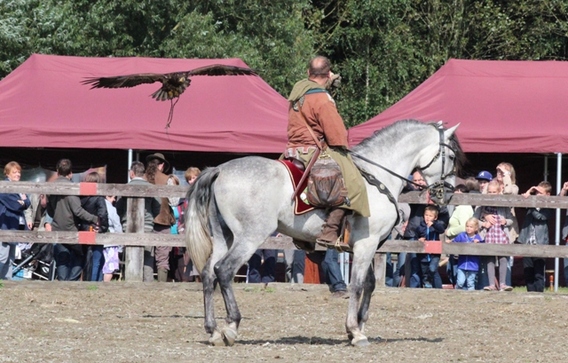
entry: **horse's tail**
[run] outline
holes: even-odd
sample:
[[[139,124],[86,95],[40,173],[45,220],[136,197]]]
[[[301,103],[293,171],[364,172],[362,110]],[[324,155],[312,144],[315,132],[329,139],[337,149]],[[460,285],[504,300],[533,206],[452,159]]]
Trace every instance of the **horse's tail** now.
[[[212,252],[213,246],[212,238],[209,227],[209,210],[210,204],[214,198],[212,190],[213,185],[219,173],[219,168],[206,168],[199,176],[191,186],[187,195],[187,209],[185,217],[186,243],[191,260],[199,272],[201,272]]]

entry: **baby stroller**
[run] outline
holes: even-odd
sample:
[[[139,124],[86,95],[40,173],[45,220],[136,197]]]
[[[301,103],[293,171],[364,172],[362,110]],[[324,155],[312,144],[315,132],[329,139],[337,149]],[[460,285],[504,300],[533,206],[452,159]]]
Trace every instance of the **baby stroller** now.
[[[53,244],[36,243],[25,245],[21,250],[21,258],[15,260],[12,270],[12,279],[16,280],[21,279],[31,279],[46,280],[50,281],[54,280],[56,267],[55,260],[53,256]]]

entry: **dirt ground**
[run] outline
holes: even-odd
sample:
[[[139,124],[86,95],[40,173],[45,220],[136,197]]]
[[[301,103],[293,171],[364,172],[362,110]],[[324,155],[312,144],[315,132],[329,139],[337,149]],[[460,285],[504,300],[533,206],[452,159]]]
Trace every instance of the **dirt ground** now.
[[[156,283],[150,284],[115,282],[104,284],[31,281],[5,281],[0,286],[0,362],[262,362],[266,361],[301,362],[319,361],[334,362],[549,362],[567,361],[568,353],[565,346],[568,329],[568,295],[551,293],[497,292],[380,288],[375,291],[366,332],[371,344],[365,348],[350,347],[343,327],[348,300],[332,298],[325,285],[293,285],[282,283],[270,284],[266,290],[260,285],[235,284],[235,290],[243,318],[237,343],[232,347],[212,347],[207,344],[207,336],[203,329],[202,292],[198,283]],[[224,324],[221,296],[216,294],[218,324]]]

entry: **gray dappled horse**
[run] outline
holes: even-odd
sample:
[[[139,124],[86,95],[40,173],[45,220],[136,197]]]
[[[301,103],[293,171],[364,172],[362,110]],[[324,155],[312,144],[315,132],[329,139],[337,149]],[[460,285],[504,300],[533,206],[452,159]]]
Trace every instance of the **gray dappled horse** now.
[[[288,172],[282,164],[273,160],[254,156],[236,159],[213,168],[207,168],[191,186],[187,196],[188,204],[186,215],[186,242],[193,262],[201,273],[204,291],[205,329],[210,335],[209,342],[214,345],[234,345],[241,316],[232,287],[233,278],[240,267],[245,264],[264,241],[276,231],[301,241],[315,242],[326,216],[325,210],[318,210],[302,215],[294,215],[291,199],[293,189]],[[352,215],[348,217],[352,227],[351,235],[353,258],[349,291],[350,295],[346,323],[346,330],[352,345],[361,346],[369,344],[363,332],[375,283],[372,261],[379,244],[387,238],[398,218],[397,199],[407,181],[407,176],[414,170],[419,170],[430,187],[442,185],[441,190],[454,182],[454,169],[464,157],[454,132],[458,126],[446,129],[440,123],[428,124],[413,120],[402,120],[382,129],[353,148],[352,153],[355,164],[378,181],[377,187],[366,182],[372,217],[366,218]],[[215,279],[218,280],[227,313],[226,327],[218,328],[214,316],[213,296]]]

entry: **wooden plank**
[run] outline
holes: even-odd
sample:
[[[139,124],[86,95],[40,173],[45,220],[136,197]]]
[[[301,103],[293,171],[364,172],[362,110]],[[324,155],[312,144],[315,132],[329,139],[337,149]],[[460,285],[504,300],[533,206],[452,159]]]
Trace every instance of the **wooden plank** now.
[[[141,198],[129,198],[127,201],[127,219],[126,234],[102,234],[100,235],[113,236],[126,236],[130,238],[134,237],[137,239],[144,234],[145,199]],[[143,282],[144,251],[144,247],[136,246],[127,246],[125,249],[125,280],[130,281]],[[112,239],[116,241],[118,239],[114,238]]]
[[[189,186],[167,186],[145,185],[99,183],[95,188],[85,184],[94,184],[92,183],[76,183],[66,184],[54,183],[12,182],[0,181],[0,193],[52,194],[55,195],[96,195],[105,196],[110,195],[121,196],[144,197],[185,197]]]
[[[471,243],[449,243],[443,245],[443,253],[447,254],[466,255],[493,256],[522,256],[526,257],[561,258],[568,258],[568,246],[544,245],[504,244],[506,245],[496,244],[487,244],[481,243],[477,244]]]
[[[462,243],[441,243],[441,253],[448,254],[461,254],[487,256],[520,256],[554,258],[568,258],[568,246],[510,244],[506,245]],[[93,244],[101,245],[108,244],[114,244],[126,246],[175,246],[180,247],[185,246],[184,235],[174,235],[147,233],[129,233],[117,234],[105,233],[103,234],[95,234],[95,240]],[[51,243],[65,243],[70,244],[77,243],[79,238],[78,232],[60,232],[12,231],[0,230],[0,240],[16,242]],[[378,253],[390,252],[395,253],[405,252],[410,253],[429,253],[427,245],[419,241],[399,240],[388,240],[379,248]],[[283,236],[279,237],[270,237],[258,248],[269,249],[296,249],[290,237]],[[324,250],[326,249],[317,245],[316,250]],[[431,246],[436,241],[428,241]]]
[[[463,205],[506,206],[511,207],[534,208],[538,207],[543,208],[553,208],[568,209],[568,198],[559,196],[530,196],[526,198],[521,195],[499,195],[458,193],[456,194],[447,194],[450,198],[448,204],[455,205]],[[398,202],[423,204],[427,203],[425,194],[420,192],[410,192],[399,195]]]
[[[100,183],[94,188],[88,185],[93,183],[75,183],[62,185],[58,183],[8,182],[0,180],[0,193],[12,193],[70,195],[99,195],[104,196],[108,195],[142,197],[186,197],[188,186],[165,186],[147,185],[113,184]],[[503,206],[529,208],[534,207],[568,209],[568,198],[557,196],[530,196],[526,198],[520,195],[497,195],[460,193],[447,195],[451,198],[447,204],[456,205],[472,205]],[[399,202],[426,204],[426,195],[420,192],[411,192],[399,195]]]

